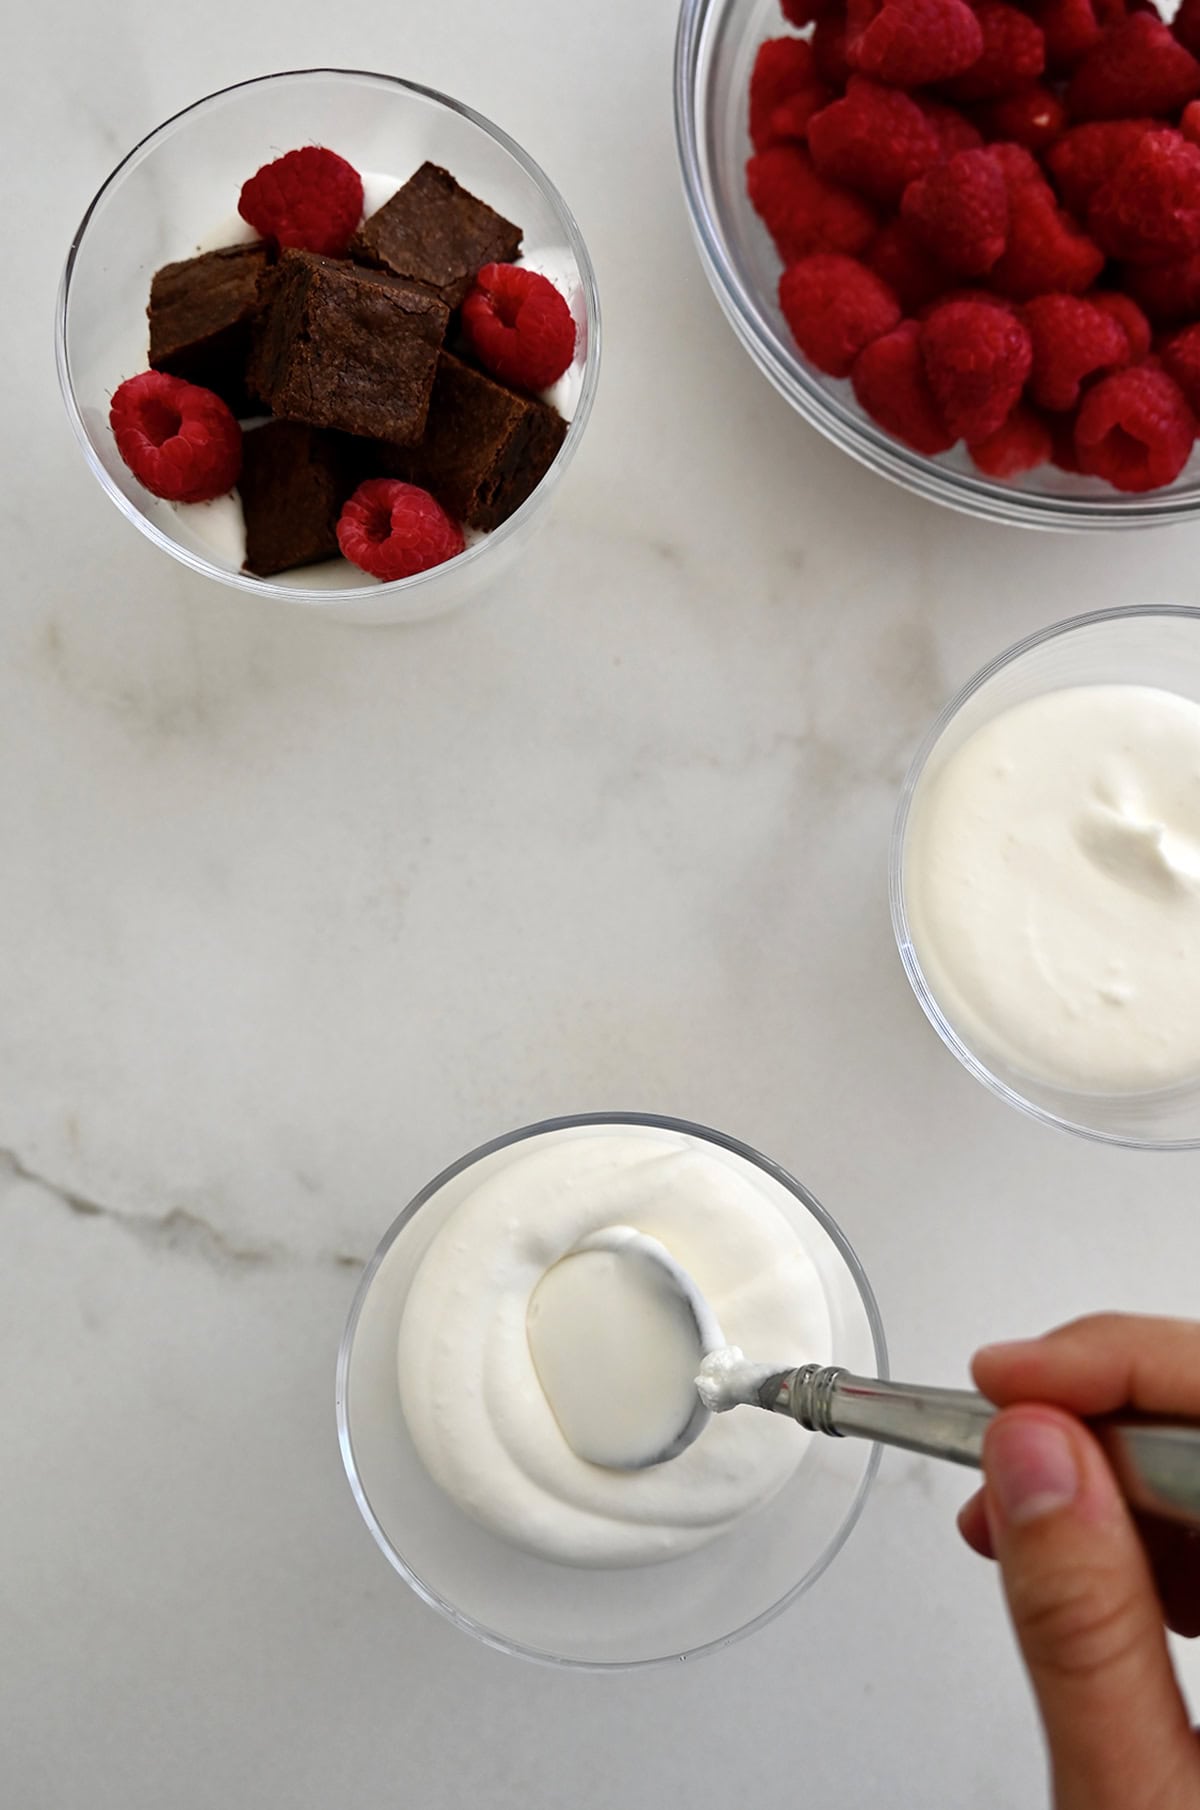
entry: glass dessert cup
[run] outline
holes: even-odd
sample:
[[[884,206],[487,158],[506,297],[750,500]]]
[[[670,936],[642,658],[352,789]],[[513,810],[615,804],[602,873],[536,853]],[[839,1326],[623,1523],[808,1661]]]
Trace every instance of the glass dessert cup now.
[[[464,1196],[530,1141],[642,1128],[686,1136],[755,1181],[795,1228],[819,1275],[833,1328],[832,1361],[859,1373],[886,1375],[886,1349],[879,1314],[866,1277],[840,1230],[804,1187],[763,1156],[723,1134],[676,1120],[641,1114],[591,1114],[552,1120],[509,1133],[459,1159],[421,1191],[386,1232],[359,1285],[338,1353],[336,1422],[349,1483],[368,1527],[391,1564],[421,1597],[464,1630],[502,1651],[552,1663],[607,1670],[685,1658],[719,1648],[768,1621],[810,1586],[837,1554],[857,1519],[878,1463],[878,1449],[864,1442],[813,1437],[796,1471],[777,1495],[706,1545],[658,1564],[589,1569],[559,1564],[518,1549],[470,1518],[431,1480],[414,1448],[401,1409],[397,1379],[397,1339],[408,1288],[432,1239]]]
[[[746,195],[744,169],[751,149],[747,127],[748,84],[759,43],[788,31],[776,0],[682,0],[675,50],[675,112],[677,147],[691,224],[706,276],[736,335],[755,364],[798,413],[844,452],[914,493],[982,519],[1030,527],[1085,530],[1151,526],[1193,518],[1200,512],[1200,445],[1173,485],[1145,495],[1123,494],[1099,480],[1042,467],[1014,480],[994,480],[977,471],[962,445],[934,459],[911,451],[877,426],[858,405],[849,382],[826,377],[808,364],[795,346],[777,303],[780,258]]]
[[[92,472],[123,515],[160,547],[194,571],[260,597],[352,621],[396,624],[442,614],[484,590],[512,563],[545,510],[586,429],[599,371],[599,309],[594,273],[579,229],[563,199],[532,159],[500,129],[448,97],[388,75],[318,68],[263,76],[217,92],[172,117],[135,147],[100,188],[73,239],[60,287],[56,315],[56,360],[68,414]],[[240,186],[257,168],[286,149],[309,143],[328,144],[364,172],[406,178],[426,158],[444,166],[468,189],[524,228],[524,253],[535,267],[551,270],[570,300],[578,328],[575,363],[562,384],[574,400],[572,419],[555,462],[529,498],[508,519],[453,560],[411,578],[382,584],[341,560],[260,579],[242,572],[238,556],[217,554],[196,513],[217,505],[175,506],[149,495],[119,458],[108,423],[110,396],[122,380],[147,367],[146,306],[153,272],[168,261],[189,257],[228,216],[233,227]]]
[[[921,1007],[945,1044],[973,1076],[1000,1098],[1046,1123],[1104,1142],[1131,1147],[1163,1149],[1200,1147],[1200,1077],[1166,1090],[1125,1094],[1073,1091],[1033,1079],[1003,1061],[959,1025],[935,991],[914,946],[905,878],[906,846],[914,799],[920,786],[985,723],[1007,708],[1050,691],[1079,686],[1130,684],[1160,688],[1200,703],[1200,608],[1149,605],[1118,608],[1069,619],[1025,639],[986,665],[940,713],[918,749],[905,781],[893,829],[890,854],[890,897],[892,922],[903,966]]]

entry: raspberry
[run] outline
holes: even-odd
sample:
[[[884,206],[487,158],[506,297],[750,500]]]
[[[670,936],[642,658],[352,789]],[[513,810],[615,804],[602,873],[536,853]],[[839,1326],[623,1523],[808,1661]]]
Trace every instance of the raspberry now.
[[[1035,83],[981,109],[979,118],[989,139],[1011,141],[1033,152],[1042,152],[1057,140],[1066,126],[1066,110],[1058,96],[1042,84]]]
[[[1189,103],[1184,109],[1179,122],[1179,129],[1184,138],[1192,143],[1200,144],[1200,99]]]
[[[920,329],[920,345],[931,390],[948,429],[957,437],[978,441],[987,439],[1002,426],[1019,399],[1033,361],[1029,332],[1012,311],[986,301],[965,300],[948,302],[934,308]]]
[[[988,147],[1002,170],[1010,193],[1010,198],[1018,192],[1031,186],[1038,189],[1045,189],[1045,179],[1040,165],[1029,150],[1015,143],[999,142]]]
[[[944,292],[950,280],[949,276],[921,244],[903,219],[896,219],[885,224],[874,241],[867,257],[867,264],[896,294],[904,311],[910,315]]]
[[[1073,75],[1066,94],[1068,112],[1077,120],[1118,119],[1141,115],[1172,117],[1200,93],[1200,65],[1156,16],[1138,12],[1106,31]]]
[[[884,206],[896,206],[908,182],[938,162],[943,152],[939,132],[909,96],[861,77],[853,77],[844,96],[813,116],[809,126],[808,143],[814,165],[822,175],[840,182]]]
[[[948,450],[956,437],[946,429],[928,383],[920,350],[920,328],[915,321],[904,321],[891,332],[872,342],[857,358],[852,375],[854,393],[861,407],[876,423],[917,452],[931,457]]]
[[[461,530],[427,491],[398,480],[375,478],[361,483],[344,506],[337,524],[338,545],[346,559],[384,582],[406,578],[447,561],[463,551],[465,542]]]
[[[1159,347],[1159,357],[1166,372],[1178,385],[1193,411],[1200,409],[1200,323],[1196,323],[1167,337]]]
[[[1124,289],[1156,325],[1174,325],[1200,314],[1200,253],[1185,257],[1154,264],[1131,264],[1122,268],[1121,279]]]
[[[1200,55],[1200,0],[1182,0],[1171,23],[1172,34],[1194,56]]]
[[[1115,174],[1118,167],[1148,132],[1156,129],[1154,120],[1124,119],[1090,123],[1069,129],[1048,151],[1046,161],[1062,202],[1079,216],[1085,215],[1093,195]]]
[[[1130,296],[1118,291],[1100,291],[1089,295],[1088,300],[1097,308],[1118,322],[1126,336],[1128,347],[1127,363],[1139,364],[1151,352],[1152,332],[1149,322],[1139,306]]]
[[[977,0],[975,15],[982,32],[983,47],[980,55],[968,70],[949,84],[948,91],[959,102],[975,102],[1000,99],[1010,95],[1038,77],[1045,67],[1045,44],[1041,28],[1023,12],[1001,0]]]
[[[1101,26],[1091,0],[1049,0],[1048,4],[1038,10],[1038,21],[1043,32],[1047,69],[1056,76],[1068,75],[1101,38]]]
[[[1089,301],[1072,295],[1052,294],[1032,299],[1021,312],[1032,342],[1033,362],[1028,392],[1033,402],[1050,411],[1069,411],[1077,405],[1083,381],[1099,372],[1114,369],[1129,362],[1130,339],[1118,320]]]
[[[209,390],[158,371],[147,371],[123,382],[114,393],[108,418],[120,456],[139,482],[154,495],[173,502],[196,503],[210,500],[230,490],[240,475],[242,452],[241,429],[226,403]]]
[[[924,97],[915,98],[922,112],[938,134],[943,158],[948,158],[961,151],[978,148],[983,142],[982,134],[972,122],[958,109],[946,103],[932,101]]]
[[[836,377],[848,376],[862,348],[897,326],[902,314],[893,291],[862,263],[839,254],[815,254],[787,268],[779,283],[780,306],[800,350],[819,370]]]
[[[797,145],[777,145],[752,157],[747,164],[747,189],[752,204],[766,225],[785,264],[821,250],[856,255],[865,249],[874,234],[877,219],[864,200],[829,182],[817,173],[806,150]]]
[[[330,149],[305,145],[261,167],[242,187],[237,210],[261,237],[273,240],[282,247],[295,247],[330,256],[342,256],[363,212],[363,184],[356,169]]]
[[[960,275],[983,275],[995,264],[1005,250],[1009,213],[1008,190],[1002,170],[989,150],[981,149],[961,152],[908,185],[903,197],[902,216],[926,248],[949,269]]]
[[[991,284],[1001,293],[1019,301],[1047,292],[1083,293],[1094,282],[1104,264],[1104,255],[1057,203],[1053,193],[1039,173],[1029,173],[1021,159],[1033,160],[1014,146],[995,148],[997,154],[1003,149],[1009,173],[1009,216],[1007,246],[990,273]]]
[[[861,72],[898,86],[910,87],[939,82],[966,71],[979,57],[985,44],[979,21],[963,0],[881,0],[852,0],[847,54],[851,64]]]
[[[812,48],[808,42],[791,36],[765,41],[758,50],[751,78],[749,97],[749,132],[755,149],[760,151],[777,142],[803,137],[810,114],[827,103],[829,96],[817,77]]]
[[[781,0],[781,10],[785,19],[798,28],[803,28],[815,22],[829,12],[836,3],[836,0]]]
[[[1018,475],[1046,463],[1051,457],[1053,445],[1051,432],[1043,420],[1030,408],[1019,402],[1003,424],[986,438],[968,444],[968,451],[977,468],[993,478],[1006,478]]]
[[[1171,129],[1147,132],[1093,197],[1087,215],[1089,230],[1099,246],[1112,256],[1140,262],[1154,262],[1200,250],[1200,150]]]
[[[1166,372],[1149,363],[1102,378],[1085,396],[1075,424],[1075,444],[1082,472],[1104,478],[1122,492],[1144,492],[1172,483],[1187,462],[1197,433],[1197,423],[1180,388]]]
[[[821,80],[832,89],[839,91],[844,90],[852,72],[847,57],[847,23],[844,13],[837,11],[823,16],[817,23],[811,40],[817,72]]]
[[[505,381],[529,390],[544,390],[560,378],[573,360],[576,340],[576,324],[564,296],[547,277],[522,266],[492,262],[481,269],[461,308],[462,329],[477,357],[487,370]]]

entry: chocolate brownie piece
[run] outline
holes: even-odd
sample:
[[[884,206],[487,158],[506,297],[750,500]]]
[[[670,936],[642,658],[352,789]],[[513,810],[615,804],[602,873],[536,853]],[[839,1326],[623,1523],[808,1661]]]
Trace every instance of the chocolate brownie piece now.
[[[447,170],[426,161],[395,195],[360,226],[351,243],[351,255],[362,263],[382,267],[402,279],[423,285],[453,310],[462,303],[479,268],[491,262],[513,262],[518,254],[523,232],[463,188]]]
[[[259,280],[268,263],[268,247],[261,242],[231,246],[163,266],[153,277],[148,308],[151,367],[214,390],[238,415],[251,412],[254,401],[247,388],[246,375]]]
[[[335,529],[343,505],[355,487],[361,472],[362,445],[341,435],[278,418],[243,433],[243,470],[238,484],[246,529],[245,570],[262,577],[335,557],[340,553]]]
[[[264,307],[257,326],[250,374],[252,384],[277,416],[355,434],[406,444],[418,440],[423,432],[440,349],[450,313],[435,297],[388,274],[305,251],[288,249],[265,275],[262,292]]]
[[[416,447],[383,449],[381,458],[388,473],[429,489],[456,520],[485,531],[496,528],[526,500],[551,466],[563,442],[568,424],[551,406],[499,383],[444,351],[440,355],[425,435]]]

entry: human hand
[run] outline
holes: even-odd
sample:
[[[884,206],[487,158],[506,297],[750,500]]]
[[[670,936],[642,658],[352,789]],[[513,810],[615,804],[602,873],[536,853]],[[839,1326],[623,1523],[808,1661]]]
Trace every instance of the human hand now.
[[[986,1347],[973,1360],[977,1386],[1001,1409],[985,1435],[984,1486],[959,1513],[959,1528],[973,1549],[999,1562],[1013,1625],[1035,1690],[1048,1744],[1056,1810],[1200,1810],[1200,1748],[1171,1664],[1163,1623],[1188,1637],[1200,1633],[1200,1533],[1162,1521],[1134,1520],[1100,1446],[1078,1419],[1130,1408],[1200,1421],[1200,1323],[1107,1314],[1075,1321],[1039,1339]]]

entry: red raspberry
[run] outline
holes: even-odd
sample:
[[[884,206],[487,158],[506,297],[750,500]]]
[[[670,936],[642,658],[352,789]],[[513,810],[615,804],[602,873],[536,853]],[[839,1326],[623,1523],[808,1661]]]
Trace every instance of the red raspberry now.
[[[837,0],[781,0],[781,8],[784,18],[798,28],[803,28],[822,18],[837,4]]]
[[[1053,448],[1052,435],[1044,421],[1030,408],[1019,402],[1004,423],[987,438],[970,443],[968,451],[975,465],[987,475],[996,478],[1006,478],[1019,475],[1049,461]]]
[[[1069,75],[1101,37],[1101,25],[1091,0],[1050,0],[1038,10],[1037,17],[1043,33],[1047,68],[1055,76]]]
[[[1147,133],[1093,197],[1086,217],[1093,238],[1109,255],[1139,262],[1155,262],[1200,250],[1200,149],[1170,129]]]
[[[1138,364],[1149,355],[1153,337],[1149,321],[1136,302],[1130,297],[1119,291],[1099,291],[1091,294],[1087,299],[1096,307],[1118,322],[1126,336],[1128,347],[1127,363]]]
[[[357,171],[344,159],[324,147],[306,146],[289,152],[262,167],[242,186],[237,211],[261,237],[273,240],[282,247],[295,247],[330,256],[342,256],[363,214],[363,184]]]
[[[1038,154],[1058,140],[1066,125],[1066,110],[1058,96],[1042,84],[1035,83],[980,110],[980,120],[989,139],[1011,141]]]
[[[460,311],[463,329],[471,347],[486,369],[506,382],[534,391],[547,389],[567,370],[575,354],[576,324],[565,298],[547,277],[522,266],[492,262],[480,269]]]
[[[1076,71],[1066,92],[1068,111],[1077,120],[1118,119],[1144,115],[1174,117],[1189,101],[1200,95],[1200,65],[1156,16],[1139,12],[1107,30]]]
[[[1178,41],[1194,56],[1200,55],[1200,0],[1182,0],[1171,23],[1171,30]]]
[[[779,298],[782,311],[801,352],[820,370],[835,377],[848,376],[862,348],[897,326],[902,314],[893,291],[862,263],[839,254],[815,254],[787,268],[780,281]]]
[[[120,456],[139,482],[154,495],[173,502],[196,503],[210,500],[232,489],[240,474],[242,454],[241,430],[228,405],[213,392],[153,369],[124,381],[114,393],[108,418]]]
[[[1179,386],[1193,411],[1200,409],[1200,323],[1196,323],[1167,337],[1160,345],[1159,356],[1165,371]]]
[[[1121,278],[1124,288],[1156,325],[1171,325],[1186,321],[1200,314],[1200,253],[1155,264],[1129,264],[1122,269]]]
[[[1098,373],[1125,365],[1129,361],[1130,348],[1128,335],[1115,317],[1095,306],[1090,300],[1060,294],[1037,297],[1021,311],[1032,342],[1033,362],[1028,392],[1033,402],[1050,411],[1069,411],[1078,404],[1082,382]]]
[[[946,429],[928,383],[920,350],[920,326],[914,321],[904,321],[891,332],[872,342],[858,357],[852,373],[853,388],[859,404],[876,423],[917,452],[931,457],[948,450],[956,437]]]
[[[943,81],[968,69],[980,56],[984,43],[982,29],[975,15],[963,0],[856,0],[851,0],[847,54],[850,62],[859,71],[898,86],[913,87]]]
[[[924,248],[904,220],[899,218],[884,224],[866,256],[868,265],[896,294],[904,311],[911,315],[945,291],[951,280],[950,276]]]
[[[1114,174],[1119,166],[1147,133],[1156,129],[1155,121],[1144,119],[1124,119],[1096,122],[1074,127],[1063,134],[1047,153],[1046,161],[1063,204],[1081,217],[1085,214],[1093,196]]]
[[[1081,471],[1103,478],[1123,492],[1145,492],[1172,483],[1187,462],[1197,433],[1197,423],[1178,384],[1164,371],[1148,363],[1104,377],[1085,396],[1075,424],[1075,444]]]
[[[1009,215],[1007,248],[990,273],[990,282],[1000,293],[1021,301],[1046,292],[1082,293],[1096,280],[1104,263],[1104,255],[1057,203],[1054,194],[1039,174],[1029,174],[1020,160],[1029,156],[1014,146],[1004,147],[1009,171]]]
[[[986,301],[962,300],[936,305],[920,328],[920,344],[930,388],[949,431],[970,441],[986,440],[1001,427],[1019,400],[1032,364],[1032,347],[1027,329],[1012,311]]]
[[[847,23],[844,13],[839,10],[823,16],[817,23],[811,40],[818,75],[825,84],[835,91],[844,90],[852,72],[847,57]]]
[[[827,103],[830,97],[816,75],[812,46],[806,41],[791,36],[765,41],[759,48],[751,78],[749,97],[749,132],[755,149],[761,151],[774,143],[804,136],[809,116]]]
[[[957,101],[965,103],[1001,99],[1014,93],[1039,76],[1045,67],[1045,44],[1041,28],[1023,12],[1002,0],[977,0],[975,14],[983,34],[983,47],[980,55],[967,71],[949,84],[948,91]]]
[[[978,148],[983,142],[982,134],[972,122],[957,108],[945,103],[932,101],[924,97],[913,97],[927,119],[937,132],[941,144],[942,156],[947,159],[961,151]]]
[[[375,478],[361,483],[344,506],[337,525],[337,538],[342,554],[356,566],[385,582],[406,578],[447,561],[462,552],[465,544],[461,530],[429,492],[398,480]]]
[[[876,229],[875,215],[862,199],[818,175],[806,150],[792,144],[774,146],[752,157],[747,164],[747,189],[752,204],[765,223],[785,264],[818,251],[834,251],[853,256],[865,250]]]
[[[999,142],[988,147],[1004,174],[1011,198],[1019,192],[1031,186],[1040,190],[1045,188],[1045,178],[1039,163],[1029,150],[1015,143]]]
[[[1179,128],[1185,139],[1192,143],[1200,144],[1200,99],[1188,104],[1184,109],[1180,119]]]
[[[948,269],[960,275],[982,275],[994,266],[1005,250],[1009,213],[1008,190],[1001,167],[988,149],[963,151],[911,183],[903,194],[902,216],[925,246]]]
[[[849,83],[845,97],[828,106],[810,120],[808,143],[814,165],[821,174],[860,192],[886,208],[897,205],[908,182],[938,162],[943,153],[939,133],[918,105],[904,93],[856,76]]]

